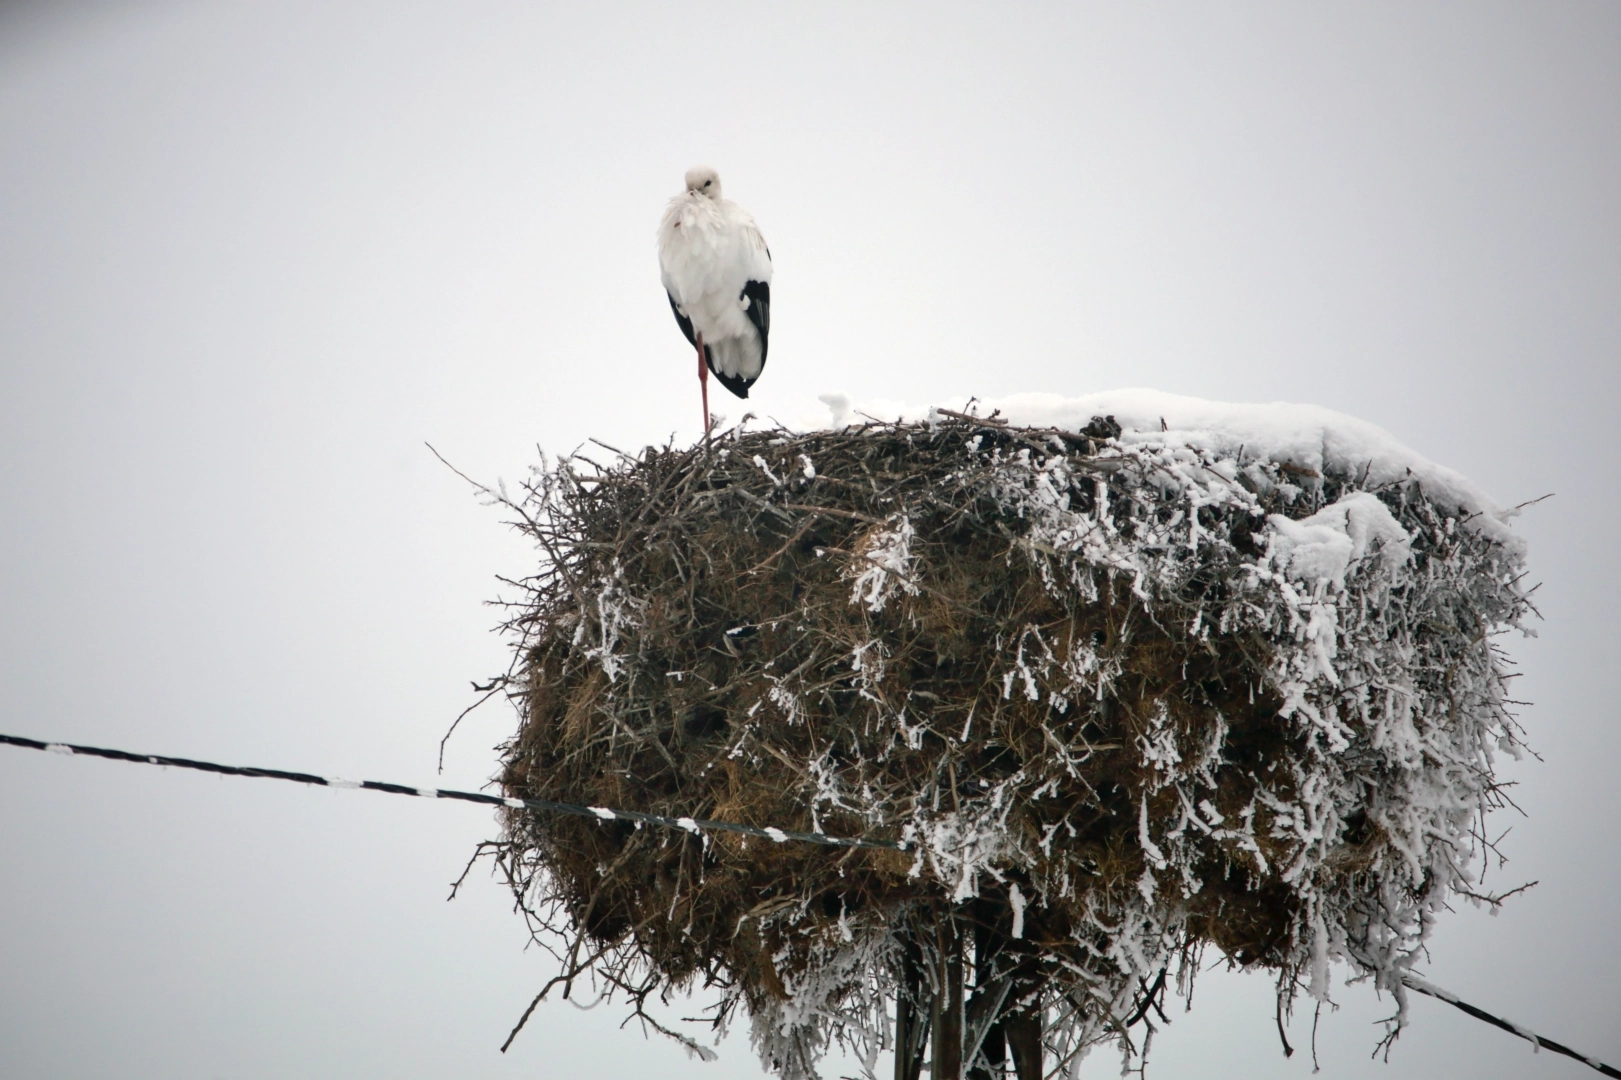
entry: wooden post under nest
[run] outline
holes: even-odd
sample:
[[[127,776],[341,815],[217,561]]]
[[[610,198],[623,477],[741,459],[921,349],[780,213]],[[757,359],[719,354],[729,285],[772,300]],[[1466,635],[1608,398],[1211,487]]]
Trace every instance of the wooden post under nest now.
[[[915,937],[908,934],[901,958],[896,1005],[897,1023],[895,1041],[896,1050],[894,1080],[919,1080],[929,1035],[931,1010],[924,1005],[933,998],[926,993],[923,953]]]
[[[1041,1022],[1035,965],[1009,947],[1007,906],[987,897],[941,912],[932,927],[914,926],[907,935],[897,975],[895,1080],[919,1080],[927,1058],[933,1080],[1002,1080],[1010,1063],[1016,1080],[1042,1080]],[[970,945],[973,951],[973,991],[968,995],[965,968]],[[1033,1003],[1019,1007],[1028,998]]]
[[[931,1077],[940,1080],[963,1080],[965,1019],[963,996],[963,936],[955,911],[948,911],[937,921],[936,934],[937,959],[933,1015],[934,1038]]]

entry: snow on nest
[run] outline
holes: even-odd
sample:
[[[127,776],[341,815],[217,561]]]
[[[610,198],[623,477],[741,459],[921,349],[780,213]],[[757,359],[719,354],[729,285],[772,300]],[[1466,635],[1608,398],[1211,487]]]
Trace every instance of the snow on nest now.
[[[1026,393],[984,400],[956,399],[945,403],[919,406],[879,400],[856,400],[836,392],[820,396],[830,414],[811,415],[791,426],[798,430],[848,426],[872,419],[887,421],[924,421],[937,417],[940,407],[1000,419],[1016,425],[1079,431],[1095,416],[1112,416],[1124,429],[1119,441],[1129,445],[1187,446],[1217,456],[1284,463],[1315,472],[1354,475],[1371,487],[1414,477],[1433,501],[1452,508],[1482,532],[1519,550],[1522,542],[1506,525],[1518,511],[1504,508],[1460,473],[1423,457],[1374,424],[1320,406],[1282,402],[1252,403],[1217,402],[1142,387],[1070,397],[1044,393]]]

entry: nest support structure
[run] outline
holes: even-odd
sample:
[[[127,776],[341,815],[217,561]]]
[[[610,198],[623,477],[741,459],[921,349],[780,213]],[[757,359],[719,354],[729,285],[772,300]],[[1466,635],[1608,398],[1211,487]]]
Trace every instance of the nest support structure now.
[[[494,493],[543,553],[539,569],[507,601],[516,661],[508,686],[521,715],[499,779],[510,796],[873,839],[887,846],[842,848],[509,810],[493,850],[534,930],[562,965],[545,991],[626,998],[639,1017],[707,1057],[705,1044],[647,1008],[671,992],[709,986],[719,997],[708,1022],[721,1029],[745,1013],[761,1060],[788,1080],[812,1077],[834,1043],[874,1075],[891,1052],[896,1079],[979,1077],[1072,1075],[1088,1048],[1108,1039],[1141,1054],[1167,992],[1186,992],[1206,950],[1277,977],[1281,1011],[1302,991],[1324,1001],[1336,962],[1405,1000],[1400,979],[1450,898],[1484,899],[1485,813],[1506,802],[1493,754],[1521,751],[1496,635],[1529,614],[1520,547],[1405,481],[1370,486],[1354,467],[1314,469],[1123,432],[1106,416],[1079,432],[1022,428],[979,418],[939,418],[814,433],[732,432],[704,445],[537,466],[519,494]]]

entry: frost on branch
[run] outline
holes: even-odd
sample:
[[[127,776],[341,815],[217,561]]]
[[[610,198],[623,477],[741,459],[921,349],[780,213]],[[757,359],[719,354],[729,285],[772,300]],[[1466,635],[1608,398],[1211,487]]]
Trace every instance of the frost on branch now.
[[[965,1068],[1039,1059],[1067,1076],[1100,1040],[1134,1049],[1158,987],[1185,989],[1205,949],[1322,999],[1336,963],[1394,992],[1450,896],[1471,895],[1487,852],[1483,815],[1503,804],[1492,756],[1521,751],[1495,638],[1527,615],[1522,549],[1500,520],[1471,513],[1413,478],[1330,459],[1307,465],[1097,421],[1078,432],[939,418],[832,432],[728,434],[707,448],[653,450],[598,467],[578,458],[536,472],[512,508],[544,557],[513,602],[509,625],[524,678],[519,731],[505,748],[504,791],[513,796],[902,842],[905,850],[852,850],[509,810],[498,855],[535,930],[560,958],[560,994],[626,998],[642,1021],[703,1049],[648,1010],[667,994],[706,986],[718,994],[714,1025],[746,1013],[761,1059],[786,1078],[811,1077],[835,1040],[876,1073],[880,1052],[919,1057],[926,1036],[959,1048]]]

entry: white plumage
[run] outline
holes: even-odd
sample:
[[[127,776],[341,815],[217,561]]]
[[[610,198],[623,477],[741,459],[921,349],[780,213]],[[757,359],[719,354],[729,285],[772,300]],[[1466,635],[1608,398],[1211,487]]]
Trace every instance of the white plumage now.
[[[772,267],[769,249],[749,212],[721,196],[719,177],[713,169],[698,166],[687,173],[685,191],[670,201],[659,226],[658,241],[661,277],[677,320],[687,338],[698,349],[700,379],[703,386],[706,431],[708,427],[707,374],[711,372],[738,397],[747,398],[749,387],[758,379],[767,355]]]

